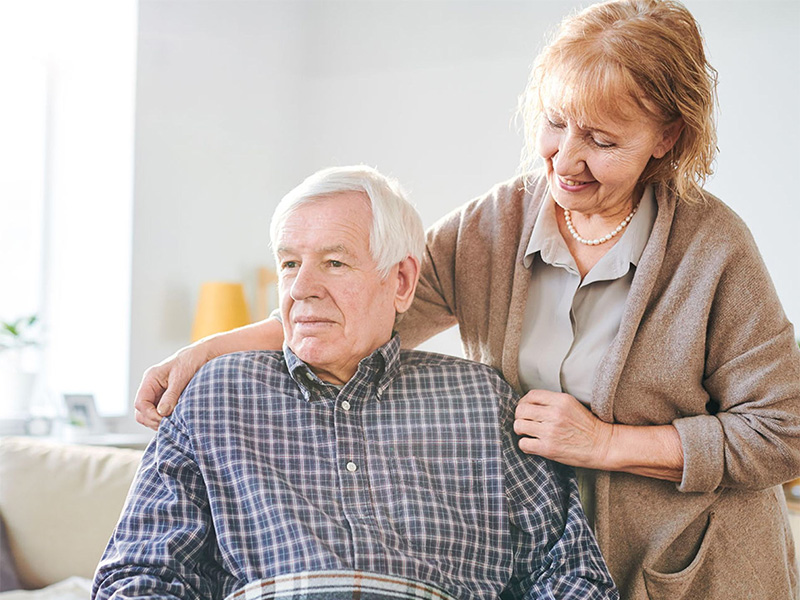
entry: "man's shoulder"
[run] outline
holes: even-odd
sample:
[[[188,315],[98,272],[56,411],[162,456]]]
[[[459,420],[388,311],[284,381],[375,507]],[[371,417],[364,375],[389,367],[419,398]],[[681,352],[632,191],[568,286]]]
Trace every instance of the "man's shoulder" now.
[[[402,349],[400,355],[401,364],[404,366],[436,369],[443,368],[455,368],[478,372],[496,373],[496,371],[484,364],[461,357],[453,355],[421,350],[407,349]]]
[[[251,423],[253,411],[267,409],[275,398],[290,395],[294,388],[281,351],[247,351],[223,355],[211,360],[198,371],[183,392],[170,420],[178,427],[205,434],[214,423],[235,423],[237,427]]]
[[[513,390],[503,378],[499,371],[487,365],[460,357],[432,352],[416,350],[401,350],[400,360],[403,373],[407,376],[422,374],[443,380],[464,383],[471,382],[475,384],[492,386],[500,393],[514,394]]]
[[[218,402],[220,398],[226,398],[240,395],[249,387],[264,385],[273,385],[284,376],[289,377],[282,351],[246,351],[222,355],[211,360],[196,373],[183,393],[179,406],[183,404],[186,409],[190,403],[203,403],[206,398],[212,397]]]
[[[284,356],[283,351],[250,351],[238,352],[222,355],[211,360],[202,367],[195,376],[193,380],[206,381],[233,376],[239,376],[259,373],[263,374],[265,371],[286,372]]]
[[[487,425],[493,436],[502,428],[508,427],[518,400],[518,395],[497,370],[487,365],[455,356],[416,350],[401,350],[399,376],[394,378],[391,387],[391,394],[394,400],[416,405],[419,410],[438,415],[439,424],[459,422],[463,426],[464,415],[469,415],[471,426],[479,428]]]

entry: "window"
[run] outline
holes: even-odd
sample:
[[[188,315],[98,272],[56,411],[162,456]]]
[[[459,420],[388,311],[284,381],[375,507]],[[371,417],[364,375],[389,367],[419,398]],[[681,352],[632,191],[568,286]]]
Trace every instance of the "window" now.
[[[4,278],[0,300],[0,320],[37,312],[42,317],[45,345],[41,363],[43,404],[55,410],[63,393],[94,393],[101,414],[129,413],[127,372],[129,327],[136,29],[136,0],[31,0],[0,5],[0,56],[17,58],[0,63],[4,91],[0,98],[0,198],[4,226],[0,240],[1,272]]]

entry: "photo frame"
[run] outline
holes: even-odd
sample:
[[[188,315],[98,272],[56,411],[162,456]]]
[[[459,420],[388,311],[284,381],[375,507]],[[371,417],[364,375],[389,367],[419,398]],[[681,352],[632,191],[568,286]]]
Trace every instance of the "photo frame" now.
[[[79,430],[89,433],[97,434],[105,432],[105,428],[101,419],[97,411],[94,396],[90,394],[64,394],[63,396],[67,412],[67,423],[71,426]]]

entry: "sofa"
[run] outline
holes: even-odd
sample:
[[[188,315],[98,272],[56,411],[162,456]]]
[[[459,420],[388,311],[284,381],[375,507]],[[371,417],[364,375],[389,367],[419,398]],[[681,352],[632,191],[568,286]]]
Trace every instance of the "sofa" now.
[[[33,437],[0,437],[0,535],[0,592],[0,600],[46,598],[88,598],[88,586],[122,509],[130,486],[142,456],[142,451],[60,443]],[[41,592],[7,592],[16,588]]]
[[[66,444],[33,437],[0,437],[0,600],[88,600],[94,571],[121,512],[130,486],[143,453],[136,450]],[[800,512],[790,515],[795,536],[800,540]],[[2,591],[17,588],[37,591]],[[800,479],[796,481],[792,483],[800,490]],[[800,511],[800,499],[796,510]]]

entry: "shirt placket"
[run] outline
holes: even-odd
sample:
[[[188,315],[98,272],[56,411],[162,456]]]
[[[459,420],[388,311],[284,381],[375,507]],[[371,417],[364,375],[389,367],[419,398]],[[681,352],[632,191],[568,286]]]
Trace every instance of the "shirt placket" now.
[[[382,573],[385,568],[383,554],[375,551],[371,539],[375,529],[374,523],[376,518],[370,488],[370,477],[367,459],[366,444],[370,434],[364,427],[363,412],[365,408],[365,399],[369,399],[373,385],[363,382],[353,386],[349,385],[337,396],[334,420],[342,511],[352,533],[353,568]]]
[[[546,389],[555,390],[563,390],[561,374],[564,363],[573,346],[575,333],[574,329],[573,306],[575,297],[580,285],[580,277],[565,268],[568,274],[567,280],[564,286],[562,295],[559,299],[554,317],[555,327],[558,331],[555,342],[551,342],[548,365],[546,372]]]

